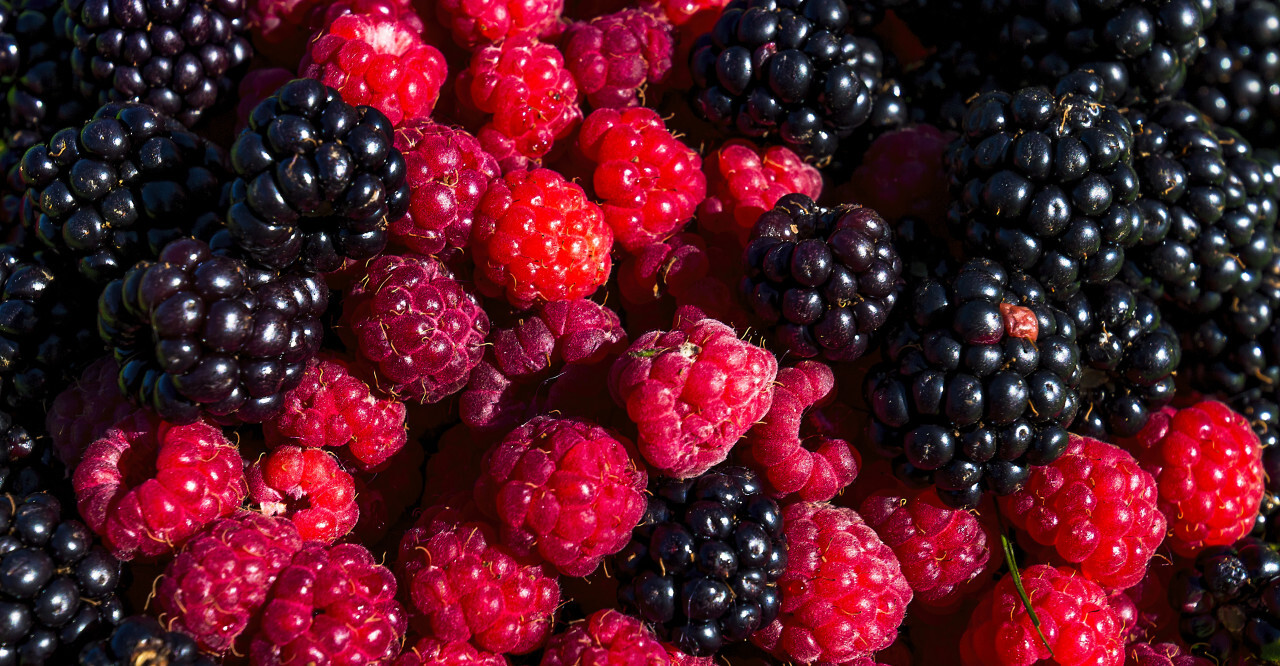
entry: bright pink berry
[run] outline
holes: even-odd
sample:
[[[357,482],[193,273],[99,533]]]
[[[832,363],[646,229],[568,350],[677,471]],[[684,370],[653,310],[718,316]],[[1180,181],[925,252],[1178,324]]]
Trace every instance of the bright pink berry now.
[[[540,666],[666,666],[670,661],[666,651],[653,633],[639,620],[610,609],[604,609],[594,613],[583,622],[571,625],[563,632],[551,637],[544,652]]]
[[[393,241],[418,254],[438,255],[446,248],[464,249],[469,245],[475,212],[490,184],[501,175],[495,159],[481,147],[479,141],[463,129],[421,120],[396,128],[395,146],[403,154],[406,164],[406,178],[410,188],[409,213],[388,225],[389,235]]]
[[[785,146],[760,147],[747,140],[737,139],[727,142],[707,157],[703,164],[707,185],[707,196],[698,208],[698,225],[711,233],[732,235],[744,248],[759,216],[770,209],[786,194],[801,193],[817,201],[822,191],[822,179],[819,171]]]
[[[202,421],[180,426],[164,422],[147,410],[139,410],[119,422],[89,446],[74,473],[73,482],[78,508],[87,525],[95,531],[118,559],[129,560],[138,557],[150,560],[174,551],[208,524],[235,511],[247,493],[238,449],[215,427]]]
[[[264,514],[283,516],[292,520],[304,540],[331,543],[349,532],[356,523],[358,516],[353,479],[332,454],[319,449],[286,445],[274,449],[252,464],[247,473],[250,496]]]
[[[663,647],[666,649],[671,666],[715,666],[717,663],[715,656],[699,657],[689,655],[679,650],[675,645],[668,643],[663,643]]]
[[[558,22],[564,6],[564,0],[437,0],[436,5],[438,20],[449,28],[457,44],[469,49],[489,43],[501,42],[505,39],[522,35],[551,36],[559,30]]]
[[[54,400],[46,417],[46,425],[54,452],[69,469],[74,469],[79,462],[85,449],[95,440],[103,436],[110,427],[138,409],[120,392],[118,385],[119,366],[112,357],[106,356],[89,365],[81,374],[79,380],[60,393]]]
[[[392,666],[508,666],[509,662],[503,655],[486,652],[478,649],[469,643],[464,641],[444,643],[436,639],[428,637],[408,642],[398,658],[393,662]]]
[[[655,5],[660,8],[668,20],[674,25],[682,25],[688,22],[700,13],[709,13],[717,15],[722,8],[729,4],[729,0],[646,0],[646,3]]]
[[[641,91],[646,84],[663,82],[671,69],[674,46],[672,26],[664,19],[644,10],[632,8],[570,24],[562,39],[562,47],[567,65],[572,73],[579,89],[594,108],[620,108],[640,105]]]
[[[251,0],[247,4],[247,11],[253,31],[255,46],[270,59],[273,64],[294,69],[303,56],[307,43],[306,37],[322,29],[344,14],[358,14],[373,18],[398,21],[416,34],[422,33],[424,26],[411,4],[411,0]]]
[[[894,221],[911,215],[933,225],[944,222],[950,199],[948,193],[948,178],[943,157],[953,135],[929,125],[916,125],[883,134],[871,143],[850,182],[852,200],[876,210],[887,220]]]

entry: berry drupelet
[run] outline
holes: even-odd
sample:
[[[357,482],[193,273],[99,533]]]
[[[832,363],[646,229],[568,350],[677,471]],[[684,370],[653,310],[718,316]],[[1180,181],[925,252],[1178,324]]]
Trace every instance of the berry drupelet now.
[[[1225,7],[1215,23],[1206,31],[1207,47],[1190,69],[1184,95],[1216,123],[1233,127],[1257,144],[1274,144],[1277,137],[1277,116],[1280,112],[1280,48],[1280,6],[1271,0],[1238,0]]]
[[[79,657],[79,666],[136,666],[142,664],[172,666],[214,666],[217,662],[214,658],[201,653],[195,641],[184,633],[177,631],[168,631],[154,618],[142,615],[125,618],[108,638],[92,643],[84,648]]]
[[[769,625],[777,617],[781,598],[776,582],[786,568],[786,541],[782,534],[782,515],[777,503],[766,496],[754,473],[744,468],[719,467],[697,478],[682,480],[658,478],[650,483],[649,507],[632,539],[616,558],[620,602],[653,625],[660,636],[691,656],[708,656],[717,653],[722,645],[745,640],[758,629]]]
[[[0,92],[0,117],[6,120],[6,133],[24,130],[33,131],[42,138],[62,127],[80,123],[91,115],[92,109],[65,84],[70,78],[70,55],[72,44],[66,33],[66,13],[60,0],[7,0],[0,4]]]
[[[1280,331],[1276,326],[1275,314],[1280,305],[1280,256],[1276,256],[1263,274],[1261,287],[1254,293],[1231,299],[1209,317],[1179,317],[1179,327],[1186,361],[1184,365],[1191,387],[1206,394],[1215,395],[1234,404],[1245,404],[1248,393],[1261,391],[1262,395],[1273,395],[1275,386],[1280,382]]]
[[[1194,567],[1178,572],[1170,587],[1170,600],[1181,616],[1178,627],[1182,636],[1195,654],[1213,659],[1217,663],[1226,663],[1234,657],[1246,661],[1251,658],[1271,663],[1280,645],[1280,554],[1274,545],[1252,537],[1246,537],[1232,545],[1207,549],[1196,558]]]

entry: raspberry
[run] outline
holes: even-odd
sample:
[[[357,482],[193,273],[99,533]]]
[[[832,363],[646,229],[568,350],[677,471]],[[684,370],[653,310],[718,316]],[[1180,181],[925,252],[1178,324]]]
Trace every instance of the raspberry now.
[[[672,26],[666,21],[643,9],[626,9],[569,25],[563,37],[562,48],[566,62],[579,88],[594,108],[619,108],[640,106],[643,87],[650,83],[662,83],[671,70],[674,47]]]
[[[434,258],[415,255],[383,255],[368,263],[366,277],[349,292],[344,303],[343,321],[355,332],[360,358],[372,365],[377,389],[395,398],[424,404],[437,402],[463,388],[472,369],[483,357],[482,345],[489,331],[488,317],[464,284],[453,277],[444,265]]]
[[[850,182],[852,200],[874,209],[891,222],[911,215],[932,224],[943,224],[951,201],[947,194],[948,178],[943,157],[953,136],[930,125],[917,125],[883,134],[871,143]]]
[[[583,577],[595,570],[604,558],[619,551],[627,543],[646,506],[643,494],[648,476],[631,457],[632,443],[588,421],[537,417],[513,431],[485,455],[475,493],[480,509],[500,522],[502,543],[522,557],[535,552],[567,576]]]
[[[250,654],[254,664],[369,664],[394,658],[400,650],[400,641],[406,629],[406,617],[395,597],[397,586],[391,571],[377,564],[367,549],[353,543],[326,548],[319,544],[307,544],[279,574],[262,612],[262,625],[251,645]]]
[[[255,45],[259,51],[266,54],[275,64],[294,67],[303,56],[307,42],[299,37],[314,33],[344,14],[356,14],[374,18],[397,21],[416,34],[423,32],[423,24],[411,4],[410,0],[251,0],[247,4],[247,13],[251,21]]]
[[[655,242],[633,250],[620,262],[617,277],[617,285],[625,305],[646,305],[657,302],[667,294],[678,297],[688,294],[710,274],[710,260],[705,239],[694,233],[680,233],[662,241]]]
[[[114,359],[107,355],[85,368],[77,382],[63,391],[54,399],[46,417],[46,425],[54,452],[69,469],[74,469],[81,459],[83,452],[93,441],[102,437],[111,426],[137,409],[121,393],[117,383],[119,368]]]
[[[474,108],[485,114],[485,124],[476,132],[482,146],[496,158],[505,171],[522,168],[548,154],[556,141],[568,135],[581,119],[581,111],[577,104],[578,90],[559,50],[554,46],[528,36],[517,36],[496,45],[482,47],[473,52],[468,68],[460,73],[457,82],[459,99],[465,106]]]
[[[392,666],[509,666],[507,659],[502,655],[480,651],[468,642],[443,643],[435,638],[422,638],[414,642],[406,642],[406,646]]]
[[[783,196],[795,193],[803,194],[815,200],[820,198],[823,183],[819,171],[785,146],[760,147],[747,140],[737,139],[726,142],[702,163],[707,182],[707,196],[698,208],[698,224],[709,232],[735,236],[742,247],[746,246],[752,230],[761,214],[772,209]]]
[[[613,230],[615,239],[625,250],[631,251],[674,234],[692,218],[699,202],[706,196],[706,185],[699,155],[670,133],[656,111],[646,107],[623,109],[600,108],[587,116],[580,130],[578,141],[583,154],[594,163],[593,179],[594,191],[601,200],[605,220]]]
[[[820,433],[809,433],[804,422],[807,409],[834,401],[836,393],[835,377],[829,365],[813,361],[803,361],[793,367],[781,369],[778,373],[771,405],[765,416],[748,431],[746,441],[751,446],[750,455],[757,469],[769,482],[773,495],[780,498],[795,493],[800,501],[828,501],[852,483],[858,472],[859,457],[846,440],[829,438]]]
[[[737,338],[735,331],[717,320],[682,320],[674,331],[653,331],[636,340],[614,363],[609,378],[609,389],[616,403],[625,408],[639,430],[638,448],[646,460],[664,474],[681,478],[697,476],[724,460],[737,440],[769,410],[778,363],[772,353]]]
[[[637,619],[610,609],[603,609],[593,614],[584,622],[571,625],[566,631],[551,637],[543,654],[541,666],[665,666],[670,661],[663,646],[649,629]]]
[[[1264,479],[1259,441],[1245,418],[1218,401],[1204,401],[1180,410],[1168,407],[1153,415],[1144,429],[1128,443],[1143,468],[1154,476],[1158,489],[1158,505],[1170,526],[1169,544],[1178,555],[1192,557],[1205,547],[1229,545],[1248,533],[1258,512],[1264,490]]]
[[[776,657],[801,663],[824,662],[842,663],[869,656],[893,643],[913,593],[894,555],[855,511],[825,503],[799,503],[788,506],[783,512],[784,530],[788,545],[787,569],[778,583],[783,595],[779,618],[753,636],[753,641]]]
[[[202,421],[175,426],[141,409],[109,429],[104,436],[90,444],[72,479],[80,514],[118,559],[129,560],[137,557],[152,559],[171,553],[213,520],[230,514],[239,506],[247,491],[238,450],[217,428]]]
[[[353,541],[368,545],[379,543],[394,523],[398,521],[407,513],[407,509],[418,502],[422,494],[423,481],[422,468],[426,456],[422,446],[415,442],[400,450],[385,463],[380,471],[357,474],[353,479],[359,519],[352,531]]]
[[[470,50],[479,45],[501,42],[508,38],[524,35],[551,36],[557,31],[558,22],[564,6],[564,0],[437,0],[436,7],[438,20],[449,28],[456,43]]]
[[[1061,560],[1077,566],[1082,574],[1107,589],[1126,589],[1141,582],[1156,548],[1164,541],[1166,522],[1157,505],[1157,487],[1152,475],[1142,469],[1129,453],[1118,447],[1094,439],[1072,435],[1065,453],[1050,465],[1033,467],[1027,482],[1018,493],[999,499],[1003,512],[1017,528],[1025,531],[1037,543],[1050,547]]]
[[[514,328],[496,330],[491,338],[494,359],[505,374],[520,379],[530,379],[562,363],[587,365],[600,362],[607,356],[621,352],[626,347],[626,335],[617,314],[608,308],[585,299],[546,302],[536,307],[531,316],[524,319]]]
[[[169,630],[180,630],[196,639],[203,648],[220,653],[228,651],[266,601],[267,594],[279,573],[303,546],[295,527],[288,520],[242,511],[230,517],[217,520],[189,542],[165,570],[159,581],[155,596],[162,613],[172,619]]]
[[[673,25],[680,26],[695,18],[701,13],[716,14],[728,4],[729,0],[646,0],[661,10],[666,17]]]
[[[895,553],[905,577],[913,591],[915,600],[924,606],[943,612],[957,608],[963,600],[986,583],[985,576],[999,560],[990,558],[998,529],[986,515],[951,508],[942,503],[932,488],[916,491],[877,491],[860,503],[859,512],[866,522]]]
[[[1053,663],[1069,666],[1080,664],[1120,666],[1124,663],[1121,620],[1110,606],[1103,589],[1072,568],[1035,565],[1021,570],[1022,585],[1040,622],[1040,629],[1052,647]],[[1043,643],[1016,589],[1011,575],[1006,574],[983,598],[971,616],[959,647],[964,666],[1029,666],[1050,658],[1050,652]]]
[[[671,666],[714,666],[718,663],[715,656],[700,657],[689,655],[679,650],[675,645],[668,643],[663,643],[663,647],[666,649],[670,662]]]
[[[346,446],[361,468],[371,469],[379,466],[406,445],[405,405],[397,400],[375,398],[367,385],[359,379],[350,375],[345,364],[334,359],[312,360],[309,364],[300,384],[286,395],[281,409],[264,423],[264,433],[267,446],[336,447]]]
[[[1135,643],[1129,645],[1126,649],[1127,658],[1125,662],[1126,666],[1213,666],[1213,662],[1206,658],[1194,656],[1184,653],[1180,647],[1173,643]]]
[[[352,13],[339,16],[311,39],[299,69],[299,75],[315,79],[338,90],[347,103],[372,106],[382,112],[394,126],[429,117],[448,74],[444,57],[434,46],[424,43],[420,36],[421,24],[369,15]]]
[[[541,647],[549,632],[560,595],[554,572],[549,566],[518,560],[498,542],[494,529],[486,523],[468,522],[464,511],[437,507],[426,511],[416,527],[408,531],[401,540],[399,564],[409,582],[413,604],[421,614],[431,636],[444,642],[470,641],[478,648],[496,653],[523,654]]]
[[[410,190],[409,213],[389,225],[388,230],[391,239],[415,253],[438,256],[445,248],[466,248],[469,243],[475,212],[491,182],[501,176],[497,161],[481,147],[479,141],[464,130],[424,120],[403,124],[396,129],[395,147],[401,151],[406,161],[406,175]]]
[[[356,523],[358,515],[353,478],[339,464],[336,458],[323,450],[289,445],[276,448],[255,462],[247,472],[250,497],[265,515],[281,515],[291,520],[304,540],[331,543],[349,532]]]
[[[600,208],[586,197],[581,187],[566,180],[555,171],[540,168],[528,171],[515,171],[494,182],[482,201],[476,216],[472,237],[478,288],[488,296],[499,297],[504,294],[511,304],[525,309],[537,301],[565,300],[587,297],[607,281],[612,265],[609,253],[614,235],[605,222]]]
[[[1127,613],[1133,617],[1124,617],[1127,630],[1125,637],[1126,643],[1143,642],[1156,643],[1176,639],[1178,631],[1178,616],[1171,604],[1168,589],[1176,569],[1171,560],[1157,557],[1150,564],[1146,575],[1140,583],[1121,592],[1113,592],[1110,597],[1111,605],[1123,614]]]

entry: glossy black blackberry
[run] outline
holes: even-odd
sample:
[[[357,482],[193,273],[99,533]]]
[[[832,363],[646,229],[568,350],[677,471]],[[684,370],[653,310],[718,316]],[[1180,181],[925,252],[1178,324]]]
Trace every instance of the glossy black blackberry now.
[[[961,136],[951,145],[946,158],[955,200],[948,214],[951,224],[977,254],[999,258],[1011,269],[1031,273],[1057,302],[1074,294],[1082,284],[1103,284],[1117,277],[1125,260],[1125,250],[1138,241],[1142,226],[1133,202],[1138,197],[1138,179],[1131,165],[1132,130],[1117,108],[1101,102],[1101,79],[1092,73],[1077,72],[1061,80],[1056,94],[1042,87],[1025,88],[1013,93],[998,91],[983,93],[970,102],[965,113]]]
[[[219,225],[225,187],[229,177],[224,152],[147,105],[133,103],[104,105],[84,127],[59,129],[46,143],[37,144],[24,155],[20,169],[27,190],[22,207],[23,228],[68,263],[74,262],[81,274],[99,285],[118,277],[136,261],[154,258],[166,242]]]
[[[191,127],[220,102],[232,99],[239,79],[254,54],[247,35],[246,0],[62,0],[67,14],[66,33],[75,45],[69,58],[73,75],[71,83],[82,97],[99,103],[136,101],[145,103]]]
[[[1062,306],[1075,322],[1081,355],[1082,372],[1080,386],[1081,410],[1072,427],[1074,433],[1105,440],[1136,435],[1147,422],[1150,416],[1173,400],[1175,389],[1174,373],[1181,361],[1181,345],[1177,332],[1164,319],[1157,303],[1120,282],[1113,282],[1101,287],[1087,287]]]
[[[1193,389],[1216,396],[1234,405],[1241,399],[1248,400],[1251,392],[1259,391],[1262,397],[1273,395],[1280,382],[1280,330],[1277,326],[1276,313],[1280,303],[1280,257],[1266,275],[1262,288],[1252,294],[1232,299],[1210,317],[1185,315],[1179,328],[1182,334],[1185,373]]]
[[[831,360],[854,360],[865,354],[876,331],[886,322],[901,289],[902,262],[895,249],[889,225],[873,209],[847,204],[825,209],[801,193],[784,196],[756,222],[745,256],[746,274],[742,282],[743,295],[754,312],[771,327],[780,353],[803,358],[821,357]]]
[[[80,654],[78,662],[80,666],[213,666],[219,662],[213,658],[200,652],[195,641],[184,633],[166,631],[155,618],[140,615],[125,618],[108,638],[87,645]]]
[[[328,289],[320,276],[288,273],[263,281],[240,260],[212,254],[204,242],[184,238],[167,245],[156,262],[140,262],[104,289],[98,305],[98,331],[120,364],[120,386],[139,405],[151,406],[167,421],[188,424],[203,413],[225,422],[259,423],[277,408],[284,393],[298,384],[308,362],[318,351],[322,335],[320,317],[327,307]]]
[[[776,502],[766,496],[754,473],[744,468],[722,466],[693,479],[677,480],[659,476],[650,482],[649,507],[627,546],[615,557],[619,602],[655,628],[660,636],[691,656],[710,656],[726,645],[744,640],[776,618],[781,600],[776,582],[786,568],[787,552],[781,512]]]
[[[98,543],[93,533],[81,522],[64,515],[59,501],[46,493],[26,495],[0,494],[0,663],[17,664],[70,663],[85,644],[107,633],[123,616],[122,604],[116,594],[121,575],[121,564]]]
[[[711,123],[747,136],[773,138],[821,165],[834,155],[840,141],[872,117],[885,59],[875,40],[851,34],[853,15],[843,0],[731,0],[711,31],[696,40],[690,62],[694,82],[693,105]]]
[[[0,106],[7,131],[34,130],[46,137],[62,127],[78,124],[88,119],[94,108],[78,96],[69,82],[71,78],[70,57],[73,46],[66,32],[66,13],[60,0],[4,0],[0,5],[0,93]]]
[[[286,82],[276,94],[259,104],[249,116],[249,126],[237,139],[231,151],[232,164],[238,177],[233,186],[227,224],[235,241],[251,256],[264,265],[281,270],[297,262],[310,269],[326,271],[339,267],[344,258],[365,259],[385,248],[387,224],[407,211],[408,193],[403,155],[393,146],[393,130],[386,116],[372,107],[347,105],[336,91],[308,78]]]
[[[1207,34],[1207,47],[1191,68],[1184,96],[1216,123],[1234,127],[1256,145],[1275,144],[1280,116],[1280,6],[1269,0],[1237,0],[1228,4]]]
[[[1180,615],[1179,631],[1194,654],[1212,659],[1217,663],[1253,663],[1248,657],[1259,659],[1264,663],[1273,663],[1280,652],[1280,554],[1274,545],[1253,537],[1245,537],[1231,546],[1211,547],[1200,553],[1193,567],[1179,571],[1171,583],[1169,591],[1171,604]]]
[[[984,489],[1007,495],[1017,491],[1027,479],[1031,466],[1048,464],[1058,458],[1068,445],[1067,429],[1079,409],[1080,356],[1074,324],[1066,314],[1047,305],[1044,290],[1028,275],[1009,271],[995,261],[974,258],[953,274],[915,282],[902,306],[903,321],[890,332],[885,348],[885,361],[870,370],[865,391],[872,410],[871,439],[876,446],[895,459],[899,472],[909,481],[934,484],[945,503],[958,508],[976,508]]]

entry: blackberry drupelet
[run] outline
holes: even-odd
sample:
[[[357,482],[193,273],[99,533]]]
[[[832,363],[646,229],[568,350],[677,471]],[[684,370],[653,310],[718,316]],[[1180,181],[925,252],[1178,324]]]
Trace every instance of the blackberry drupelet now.
[[[324,280],[317,275],[288,273],[278,276],[250,270],[240,259],[213,255],[203,241],[180,239],[166,246],[156,262],[140,262],[104,289],[98,305],[99,332],[120,365],[120,384],[126,395],[140,405],[153,407],[164,420],[181,425],[195,421],[203,412],[223,422],[259,423],[278,408],[285,393],[300,382],[308,361],[318,353],[322,334],[320,319],[328,304],[328,291]]]
[[[996,90],[999,86],[993,73],[997,70],[992,53],[969,46],[974,43],[971,39],[946,41],[926,57],[924,61],[904,74],[905,97],[910,106],[911,120],[918,123],[927,123],[943,129],[959,131],[962,125],[967,103],[978,93]]]
[[[662,638],[693,656],[710,656],[724,645],[745,640],[755,631],[770,624],[778,615],[780,595],[776,582],[786,569],[786,545],[781,512],[776,502],[766,496],[754,472],[744,468],[721,466],[693,479],[679,480],[662,477],[651,480],[648,510],[635,531],[631,542],[615,557],[619,601],[653,626]]]
[[[1176,612],[1180,613],[1179,630],[1194,654],[1212,659],[1217,663],[1246,663],[1252,657],[1272,664],[1280,647],[1280,555],[1275,545],[1254,537],[1247,537],[1230,546],[1212,547],[1199,554],[1193,567],[1179,571],[1170,585],[1170,600]]]
[[[984,488],[1005,496],[1021,489],[1033,465],[1046,465],[1057,459],[1068,446],[1067,430],[1079,408],[1080,355],[1074,322],[1064,313],[1046,305],[1045,293],[1035,280],[984,258],[966,262],[954,275],[921,280],[911,289],[902,320],[889,335],[884,360],[867,375],[866,392],[872,411],[871,441],[895,459],[897,471],[908,480],[935,484],[942,501],[955,508],[976,508]]]
[[[876,331],[886,322],[901,289],[902,262],[895,249],[889,225],[872,209],[846,203],[827,210],[803,194],[789,194],[758,219],[745,255],[747,273],[742,282],[742,290],[748,304],[773,330],[780,351],[802,358],[821,356],[829,360],[854,360],[865,354]]]
[[[0,5],[0,92],[0,118],[6,119],[5,126],[9,132],[23,130],[36,131],[43,139],[62,127],[78,124],[88,119],[94,109],[77,95],[70,85],[70,56],[72,45],[66,31],[66,13],[60,0],[4,0]]]
[[[81,97],[98,103],[140,101],[191,127],[220,102],[228,101],[254,53],[247,36],[246,0],[62,0],[67,15],[65,31],[74,45],[70,58],[72,76],[71,84]]]
[[[80,652],[78,662],[79,666],[213,666],[219,662],[210,656],[202,654],[193,638],[177,631],[166,631],[159,621],[149,616],[138,615],[125,618],[108,638],[89,644]]]
[[[63,261],[75,264],[82,275],[100,286],[119,276],[136,261],[154,258],[167,241],[193,233],[203,235],[218,225],[228,171],[224,152],[149,106],[136,103],[112,104],[103,105],[83,127],[59,129],[46,143],[37,144],[23,156],[20,171],[27,190],[21,208],[22,223],[27,232],[41,241]]]
[[[1184,96],[1217,124],[1229,126],[1239,131],[1256,145],[1274,145],[1279,137],[1276,118],[1280,118],[1280,5],[1270,0],[1235,0],[1206,33],[1208,45],[1190,70]]]
[[[231,205],[226,221],[233,238],[256,262],[280,270],[298,263],[309,269],[327,271],[339,268],[344,258],[367,259],[386,247],[386,226],[406,213],[409,201],[405,159],[393,145],[393,127],[382,113],[369,106],[353,106],[343,102],[337,91],[310,79],[294,79],[251,111],[248,128],[238,137],[231,150],[231,161],[238,178],[232,186]]]
[[[850,34],[852,14],[843,0],[734,0],[728,4],[711,31],[696,40],[689,64],[694,82],[694,108],[713,124],[753,137],[773,136],[791,149],[822,165],[831,159],[840,141],[871,118],[885,60],[875,40]]]
[[[1041,87],[983,93],[970,102],[964,116],[961,136],[952,144],[946,159],[955,200],[948,214],[952,224],[978,253],[998,257],[1013,270],[1025,271],[1041,282],[1055,302],[1073,295],[1082,284],[1105,284],[1121,272],[1126,248],[1138,241],[1142,226],[1133,203],[1138,194],[1138,179],[1131,165],[1132,132],[1128,123],[1117,109],[1101,101],[1101,78],[1088,72],[1076,72],[1060,81],[1056,94]]]

